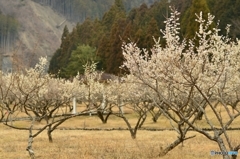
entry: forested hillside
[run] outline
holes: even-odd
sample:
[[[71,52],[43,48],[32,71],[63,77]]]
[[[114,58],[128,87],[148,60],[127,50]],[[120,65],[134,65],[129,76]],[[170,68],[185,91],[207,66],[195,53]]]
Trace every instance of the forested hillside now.
[[[136,42],[139,47],[142,48],[150,49],[154,43],[153,36],[157,38],[162,36],[159,30],[164,28],[164,22],[169,15],[170,10],[169,5],[180,11],[181,31],[182,39],[194,38],[195,32],[199,29],[195,20],[195,13],[203,12],[205,18],[209,12],[216,16],[215,19],[214,26],[218,26],[218,19],[220,23],[219,27],[224,35],[226,33],[225,28],[227,24],[232,24],[230,35],[232,37],[240,37],[240,10],[239,12],[240,5],[239,0],[223,0],[219,1],[211,0],[172,0],[169,4],[169,0],[161,0],[160,2],[156,2],[150,6],[144,3],[139,7],[131,9],[128,13],[123,0],[115,0],[114,5],[105,13],[101,19],[93,19],[88,18],[82,23],[77,25],[71,33],[66,26],[62,36],[62,42],[60,48],[55,52],[50,64],[49,72],[55,74],[60,73],[58,76],[68,78],[77,74],[77,72],[83,73],[82,65],[87,61],[94,60],[98,62],[98,69],[118,75],[128,71],[119,69],[124,59],[123,59],[121,47],[123,42],[129,42],[129,40]],[[161,43],[164,47],[165,43],[162,39]],[[195,38],[195,42],[199,39]]]
[[[1,50],[5,50],[9,50],[11,45],[15,40],[17,36],[17,30],[19,25],[17,20],[14,17],[7,15],[2,14],[1,9],[0,12],[0,46]],[[6,51],[2,51],[4,52]]]
[[[104,13],[108,11],[110,7],[114,4],[114,0],[32,0],[43,5],[47,5],[54,9],[56,11],[64,15],[66,18],[75,22],[82,22],[87,18],[95,19],[96,18],[101,18],[104,14]],[[156,1],[160,1],[158,0],[130,0],[132,1],[127,0],[123,0],[124,8],[125,6],[126,11],[128,11],[134,7],[136,7],[143,3],[143,2],[149,5],[154,3],[152,2]]]
[[[77,21],[81,23],[88,17],[92,20],[96,18],[101,19],[105,12],[107,12],[114,2],[114,0],[38,0],[0,0],[0,60],[0,70],[9,71],[20,66],[25,67],[34,66],[38,60],[39,57],[43,56],[47,56],[50,58],[61,43],[61,37],[64,25],[68,26],[70,33],[72,30],[74,24],[75,27]],[[134,0],[130,1],[124,1],[124,6],[128,11],[133,6],[139,6],[144,1],[149,5],[153,3],[153,0]]]

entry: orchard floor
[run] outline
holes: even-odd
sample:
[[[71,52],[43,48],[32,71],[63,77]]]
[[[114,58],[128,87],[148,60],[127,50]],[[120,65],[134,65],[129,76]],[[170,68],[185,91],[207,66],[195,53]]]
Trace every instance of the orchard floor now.
[[[36,159],[103,159],[150,159],[159,158],[158,154],[162,149],[175,140],[177,136],[175,132],[171,131],[148,131],[142,130],[137,133],[137,137],[135,140],[131,139],[130,134],[127,130],[119,131],[97,131],[75,130],[57,130],[53,132],[53,143],[49,143],[47,137],[46,132],[41,133],[34,141],[33,146]],[[211,150],[218,150],[217,144],[209,141],[202,135],[191,132],[188,134],[191,135],[196,134],[196,137],[185,142],[169,152],[166,156],[162,157],[164,159],[215,159],[223,157],[218,155],[213,156],[209,155]],[[22,131],[1,127],[0,136],[0,159],[24,159],[29,158],[28,153],[26,150],[28,139],[28,131]],[[238,143],[240,142],[239,131],[230,131],[230,137],[234,139],[234,142]]]
[[[159,158],[158,155],[164,148],[176,140],[178,135],[175,131],[163,130],[165,131],[156,131],[138,130],[136,139],[132,139],[128,130],[97,131],[83,130],[67,130],[67,128],[73,129],[80,128],[84,128],[88,129],[93,128],[109,129],[114,128],[128,128],[122,119],[113,115],[109,117],[107,124],[102,124],[100,120],[97,116],[82,116],[70,119],[65,122],[56,130],[52,132],[53,139],[53,143],[48,142],[47,132],[44,131],[34,139],[33,148],[36,159],[116,159],[152,159]],[[219,155],[211,156],[210,150],[220,151],[217,144],[209,140],[204,136],[191,130],[186,136],[196,135],[196,137],[186,141],[182,144],[179,145],[161,159],[218,159],[223,157]],[[26,149],[28,142],[28,131],[24,130],[18,130],[7,127],[0,123],[0,159],[26,159],[30,158]],[[168,129],[172,127],[168,120],[163,116],[160,117],[157,123],[154,123],[149,115],[142,128],[163,129]],[[240,143],[240,130],[227,131],[232,144],[236,145]],[[133,128],[137,120],[137,114],[130,113],[126,115]],[[29,128],[31,122],[21,121],[12,124],[15,126]],[[231,125],[231,127],[240,128],[240,116]],[[209,127],[204,120],[200,121],[197,121],[196,124],[204,128]],[[211,111],[206,109],[210,116],[210,120],[214,123],[217,123],[217,119],[212,115]],[[41,123],[35,122],[34,124],[34,128],[42,128],[45,124],[43,120]],[[223,112],[222,115],[223,119],[227,119],[227,114]],[[33,133],[37,131],[34,129]]]

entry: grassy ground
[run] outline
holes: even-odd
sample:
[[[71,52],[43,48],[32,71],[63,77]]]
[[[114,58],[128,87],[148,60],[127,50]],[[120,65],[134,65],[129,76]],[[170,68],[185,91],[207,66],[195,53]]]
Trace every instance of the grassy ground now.
[[[178,137],[175,131],[151,131],[139,130],[137,134],[137,139],[133,140],[130,135],[129,131],[125,130],[111,131],[96,131],[74,130],[59,130],[59,129],[53,132],[53,143],[49,143],[48,140],[46,131],[42,132],[38,137],[34,139],[33,147],[37,159],[44,159],[48,158],[55,159],[77,159],[81,158],[92,159],[144,159],[148,158],[151,159],[158,158],[158,153],[165,147],[174,141]],[[195,132],[189,132],[188,136],[196,134],[196,137],[185,142],[169,152],[166,156],[162,157],[164,159],[188,159],[192,158],[203,159],[215,159],[223,157],[221,156],[211,156],[210,153],[211,150],[219,151],[218,145],[208,140],[203,136]],[[0,159],[23,159],[30,158],[26,150],[28,139],[28,131],[21,131],[8,128],[0,124]],[[84,128],[126,128],[126,125],[123,120],[115,116],[110,116],[109,120],[107,124],[102,124],[99,118],[95,116],[84,116],[71,119],[61,125],[60,128]],[[144,125],[145,128],[169,128],[171,127],[167,119],[162,116],[157,123],[152,123],[150,115]],[[239,131],[230,131],[229,136],[235,144],[240,143]],[[132,114],[128,114],[127,117],[133,125],[136,121],[136,115]],[[23,127],[29,126],[30,122],[17,122],[16,124]],[[240,127],[239,118],[233,123],[232,127]],[[41,127],[44,123],[35,123],[34,127]],[[204,121],[198,121],[199,125],[207,126]],[[210,121],[215,122],[214,116]],[[224,117],[226,113],[221,116]]]
[[[171,143],[176,138],[176,134],[171,131],[161,131],[157,132],[149,131],[139,131],[137,139],[133,140],[131,138],[128,131],[96,131],[58,130],[53,133],[54,139],[54,143],[49,143],[45,132],[36,138],[33,145],[36,154],[36,158],[43,159],[49,158],[54,159],[77,159],[81,158],[92,159],[110,159],[114,158],[119,159],[135,159],[158,158],[157,155],[161,149]],[[216,158],[221,158],[221,156],[210,156],[210,150],[218,150],[217,144],[210,142],[204,137],[201,135],[197,134],[197,137],[191,140],[185,142],[170,152],[165,156],[161,158],[166,159],[188,159],[196,158],[201,159]],[[18,131],[11,129],[4,129],[0,131],[1,138],[0,139],[1,148],[0,146],[0,159],[22,159],[29,158],[28,154],[25,150],[27,143],[28,132],[24,131]],[[235,142],[240,142],[240,138],[236,138],[240,132],[232,131],[230,136],[235,138]],[[189,133],[193,135],[193,132]]]

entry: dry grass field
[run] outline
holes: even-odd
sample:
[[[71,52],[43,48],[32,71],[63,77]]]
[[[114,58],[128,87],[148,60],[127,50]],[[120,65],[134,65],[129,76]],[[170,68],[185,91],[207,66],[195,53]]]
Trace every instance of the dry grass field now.
[[[158,153],[177,138],[177,133],[173,131],[154,131],[138,130],[137,137],[134,141],[130,135],[129,131],[125,130],[101,131],[77,130],[64,130],[64,128],[120,128],[126,128],[126,125],[123,120],[115,116],[110,116],[109,120],[107,124],[102,124],[99,118],[95,116],[84,116],[71,119],[61,125],[58,129],[53,132],[53,143],[48,142],[47,134],[46,130],[34,139],[33,148],[37,159],[85,159],[150,159],[159,158]],[[190,159],[194,158],[199,159],[216,159],[223,157],[218,155],[211,156],[209,151],[214,150],[218,151],[219,149],[217,144],[208,140],[203,136],[195,132],[189,132],[188,136],[196,134],[195,138],[186,141],[168,153],[163,159]],[[28,139],[28,131],[10,129],[2,124],[0,124],[0,159],[24,159],[29,158],[28,152],[26,150]],[[169,122],[162,116],[157,123],[153,123],[150,116],[149,116],[143,127],[148,128],[170,128]],[[240,131],[236,130],[237,131],[229,131],[230,137],[235,144],[240,143]],[[127,116],[133,125],[136,121],[136,115],[132,114],[127,115]],[[240,127],[240,119],[238,119],[233,123],[232,127]],[[17,125],[24,127],[29,126],[29,123],[25,122],[18,122]],[[41,127],[42,123],[36,123],[34,127]],[[199,125],[205,125],[205,121],[200,121]],[[211,119],[214,123],[214,118]]]

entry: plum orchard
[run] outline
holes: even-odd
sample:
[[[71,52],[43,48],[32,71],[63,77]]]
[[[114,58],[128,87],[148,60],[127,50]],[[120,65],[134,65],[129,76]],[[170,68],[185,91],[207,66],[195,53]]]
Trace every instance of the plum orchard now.
[[[6,73],[1,73],[0,93],[0,98],[1,122],[5,125],[12,128],[22,130],[28,130],[29,134],[27,150],[32,158],[34,158],[34,152],[32,146],[34,138],[36,137],[46,129],[49,141],[49,142],[53,142],[52,133],[58,126],[68,119],[78,116],[95,113],[99,116],[103,123],[106,123],[108,118],[112,113],[112,107],[118,107],[119,111],[116,115],[124,119],[130,129],[131,128],[130,124],[124,115],[123,111],[123,107],[127,104],[131,103],[131,100],[134,100],[131,90],[136,90],[134,84],[124,83],[117,80],[111,80],[103,82],[100,81],[101,73],[95,71],[96,67],[95,63],[85,65],[85,72],[84,76],[77,75],[72,81],[52,77],[52,76],[46,73],[47,59],[41,57],[39,63],[33,68],[22,70],[18,72]],[[75,98],[86,106],[85,109],[73,114],[71,111],[73,107],[71,103],[73,98]],[[135,139],[139,121],[134,129],[135,130],[129,129],[133,137]],[[18,122],[23,120],[30,121],[28,126],[22,126],[22,124],[18,124]],[[37,122],[41,122],[41,125],[33,125]],[[140,117],[141,120],[142,115]]]
[[[21,72],[17,72],[2,74],[0,87],[1,93],[1,108],[1,119],[3,123],[7,126],[17,129],[25,130],[29,130],[29,141],[27,149],[28,153],[29,151],[30,156],[34,157],[34,153],[32,149],[32,143],[34,138],[38,135],[44,130],[47,129],[47,133],[49,138],[49,141],[52,142],[52,137],[51,133],[62,123],[73,116],[69,112],[69,108],[71,109],[70,103],[72,99],[73,95],[77,95],[77,92],[80,88],[79,81],[73,80],[72,82],[60,79],[56,79],[45,73],[46,71],[47,62],[46,58],[40,58],[39,64],[38,64],[33,68],[22,70]],[[33,134],[34,121],[41,121],[44,120],[45,125],[39,129],[36,133]],[[16,124],[17,120],[30,120],[31,124],[27,127],[21,127]]]
[[[155,39],[155,44],[150,53],[144,49],[138,48],[135,43],[125,43],[122,48],[125,60],[123,67],[128,69],[129,75],[122,77],[115,77],[105,81],[101,81],[102,72],[95,72],[96,64],[86,64],[84,76],[78,75],[70,81],[53,77],[46,73],[47,62],[46,58],[41,58],[38,64],[33,68],[11,73],[1,73],[0,92],[0,118],[2,123],[7,126],[17,129],[28,130],[29,134],[27,150],[32,158],[34,158],[34,152],[32,148],[33,139],[46,129],[49,141],[53,143],[52,133],[60,124],[69,119],[78,116],[96,113],[103,123],[107,123],[109,115],[115,115],[123,119],[129,129],[132,139],[136,138],[137,130],[143,125],[148,113],[153,114],[154,121],[158,120],[154,110],[157,109],[157,114],[162,114],[167,118],[173,129],[178,135],[175,140],[161,151],[158,155],[162,156],[166,154],[171,150],[187,139],[191,139],[195,136],[188,136],[187,131],[193,130],[202,134],[212,141],[217,143],[221,151],[225,152],[229,150],[234,151],[239,151],[240,144],[235,144],[230,138],[227,131],[233,122],[240,114],[238,106],[240,99],[239,95],[240,87],[239,41],[229,39],[228,36],[221,36],[218,34],[219,30],[212,27],[213,16],[209,14],[206,22],[202,17],[202,12],[198,15],[196,20],[199,24],[199,30],[196,34],[196,39],[188,40],[180,40],[179,33],[178,12],[173,10],[170,17],[166,22],[166,29],[161,31],[166,42],[164,47],[160,46],[159,41]],[[132,109],[137,115],[137,121],[134,125],[128,121],[127,116],[123,113],[126,107]],[[73,108],[71,103],[73,98],[82,103],[85,104],[86,108],[76,113],[70,113]],[[211,131],[206,131],[200,126],[195,123],[200,119],[204,120],[209,127]],[[30,120],[28,127],[19,126],[19,124],[15,124],[19,120]],[[41,122],[42,127],[34,130],[36,121]],[[207,112],[206,108],[211,110],[214,117]],[[117,112],[113,112],[113,107],[119,108]],[[226,154],[222,158],[230,158]],[[227,34],[229,31],[229,27],[227,27]],[[223,113],[227,114],[223,118]]]
[[[180,41],[179,33],[178,12],[173,11],[170,18],[166,22],[166,29],[162,32],[166,41],[166,47],[159,46],[159,41],[155,40],[155,46],[151,49],[151,53],[137,47],[135,43],[130,43],[123,45],[123,53],[125,60],[123,67],[127,68],[132,76],[131,82],[146,87],[151,91],[148,94],[148,98],[153,101],[156,107],[160,108],[162,112],[172,123],[179,135],[179,141],[174,143],[177,144],[185,139],[185,135],[190,128],[202,134],[212,141],[216,142],[222,152],[227,152],[228,150],[239,151],[240,144],[235,145],[229,137],[227,131],[232,123],[240,114],[239,108],[236,108],[240,98],[240,48],[238,39],[233,40],[225,36],[220,36],[218,28],[212,28],[213,16],[209,14],[207,21],[202,18],[202,13],[198,14],[196,20],[199,24],[199,30],[196,34],[195,39],[187,41],[186,40]],[[209,126],[212,133],[205,131],[198,126],[195,122],[199,118],[203,118]],[[208,106],[214,114],[217,122],[211,121],[211,118],[205,110]],[[222,117],[223,112],[227,112],[227,116]],[[229,25],[226,29],[228,35],[229,29]],[[226,155],[223,155],[223,158],[230,158]],[[198,44],[194,43],[198,38]],[[231,156],[234,158],[237,156]]]

